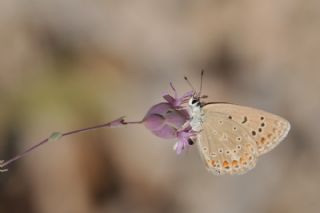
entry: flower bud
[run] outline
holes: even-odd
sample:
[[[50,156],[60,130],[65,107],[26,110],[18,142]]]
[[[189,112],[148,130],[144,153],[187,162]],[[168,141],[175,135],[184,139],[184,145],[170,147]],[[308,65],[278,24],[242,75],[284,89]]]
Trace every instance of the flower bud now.
[[[179,97],[172,83],[169,84],[174,92],[174,96],[172,96],[167,93],[164,94],[163,97],[167,102],[163,102],[155,105],[149,110],[142,121],[146,128],[147,128],[155,135],[162,138],[169,139],[178,139],[177,143],[175,144],[174,149],[178,155],[179,154],[190,145],[188,142],[196,133],[192,129],[189,123],[190,117],[189,113],[183,105],[192,97],[194,91],[190,91]]]
[[[184,109],[178,109],[174,107],[168,103],[163,102],[153,106],[147,113],[143,120],[145,127],[149,129],[152,133],[159,137],[167,139],[173,138],[177,138],[177,131],[183,128],[183,125],[189,120],[189,116],[188,112]]]

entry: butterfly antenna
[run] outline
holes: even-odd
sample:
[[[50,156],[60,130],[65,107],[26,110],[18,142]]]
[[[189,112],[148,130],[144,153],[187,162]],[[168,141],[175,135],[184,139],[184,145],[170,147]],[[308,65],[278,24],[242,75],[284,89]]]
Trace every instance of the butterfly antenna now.
[[[189,85],[195,93],[195,91],[196,91],[193,86],[189,80],[185,75],[184,78]]]
[[[199,97],[201,97],[202,90],[203,80],[204,70],[201,70],[201,77],[200,84]]]

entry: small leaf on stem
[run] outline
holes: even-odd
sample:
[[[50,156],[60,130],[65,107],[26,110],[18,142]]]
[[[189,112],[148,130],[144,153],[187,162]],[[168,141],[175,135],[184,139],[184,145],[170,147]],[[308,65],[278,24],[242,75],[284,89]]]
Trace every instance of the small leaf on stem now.
[[[49,140],[50,141],[56,141],[63,137],[62,133],[58,132],[54,132],[50,135]]]

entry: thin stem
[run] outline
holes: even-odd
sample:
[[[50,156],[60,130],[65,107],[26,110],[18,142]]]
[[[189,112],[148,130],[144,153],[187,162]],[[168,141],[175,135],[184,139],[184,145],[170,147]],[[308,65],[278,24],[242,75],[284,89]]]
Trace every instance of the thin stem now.
[[[115,120],[107,123],[94,126],[85,128],[78,129],[63,133],[54,133],[49,137],[34,145],[29,148],[23,152],[8,160],[4,162],[0,162],[0,168],[2,168],[3,168],[15,161],[22,158],[34,150],[42,145],[48,143],[46,142],[57,140],[63,137],[68,136],[82,132],[85,132],[102,128],[106,128],[106,127],[110,128],[115,127],[119,127],[130,124],[140,124],[144,121],[137,121],[127,122],[122,118]],[[59,134],[58,136],[54,136],[58,138],[53,138],[53,134]],[[7,170],[2,170],[0,169],[0,173],[1,171],[5,171]]]
[[[112,122],[107,123],[103,124],[102,124],[90,127],[80,129],[71,131],[64,133],[62,133],[62,137],[65,136],[66,136],[82,132],[84,132],[97,129],[107,127],[112,127]],[[133,124],[140,124],[144,121],[136,121],[128,122],[122,121],[121,123],[122,125]]]
[[[19,159],[25,156],[30,152],[40,146],[48,142],[49,140],[49,138],[47,138],[42,141],[32,146],[20,154],[6,161],[1,164],[1,168],[2,168]]]

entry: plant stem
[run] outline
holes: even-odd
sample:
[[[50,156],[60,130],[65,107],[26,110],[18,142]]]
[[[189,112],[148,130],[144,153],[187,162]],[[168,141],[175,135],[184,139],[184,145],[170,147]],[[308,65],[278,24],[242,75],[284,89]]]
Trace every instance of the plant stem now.
[[[66,136],[68,136],[82,132],[85,132],[102,128],[110,128],[119,127],[130,124],[140,124],[144,121],[138,121],[126,122],[123,117],[122,117],[118,119],[107,123],[93,126],[79,129],[70,131],[69,132],[61,133],[54,133],[56,138],[52,138],[53,134],[49,137],[34,145],[27,149],[23,152],[8,160],[3,162],[0,161],[0,168],[3,168],[15,161],[22,158],[28,154],[42,145],[45,144],[50,141],[54,141]],[[6,169],[0,169],[0,173],[6,171]],[[57,138],[56,134],[59,134]]]

